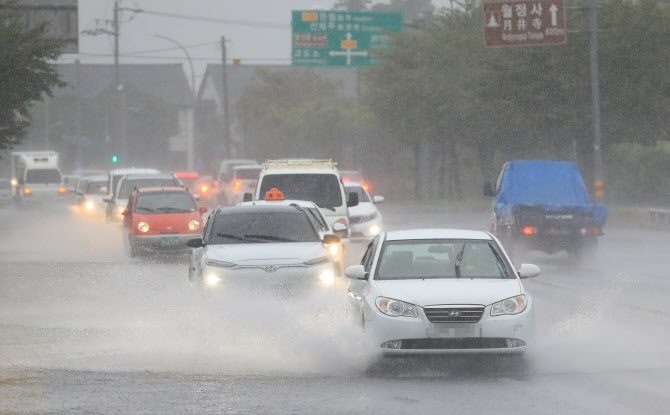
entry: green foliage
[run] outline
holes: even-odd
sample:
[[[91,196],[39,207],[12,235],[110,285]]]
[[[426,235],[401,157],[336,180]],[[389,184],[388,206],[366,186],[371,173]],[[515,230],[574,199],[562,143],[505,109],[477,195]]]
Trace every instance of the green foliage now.
[[[592,148],[591,86],[588,36],[571,34],[565,46],[484,48],[481,4],[477,1],[467,0],[459,10],[442,11],[424,29],[392,35],[396,49],[380,53],[381,65],[367,71],[365,79],[366,102],[388,131],[407,149],[429,146],[436,152],[445,151],[440,160],[417,157],[421,164],[444,163],[455,158],[445,166],[448,176],[458,176],[462,170],[467,175],[475,153],[482,178],[491,180],[497,172],[500,160],[535,158],[571,160],[575,144],[579,163],[588,184],[593,157]],[[599,9],[602,141],[605,153],[615,143],[631,142],[649,145],[669,138],[670,98],[670,13],[661,0],[603,0]],[[587,12],[567,11],[568,30],[578,30],[588,27]],[[421,174],[439,178],[432,170]],[[468,186],[475,182],[468,177],[463,183]],[[448,180],[440,180],[440,186],[448,186]],[[469,169],[458,168],[466,162]]]
[[[249,153],[261,158],[273,158],[302,156],[344,158],[343,145],[353,148],[358,137],[367,128],[365,124],[370,122],[371,116],[360,108],[354,100],[341,95],[338,83],[319,77],[313,70],[305,69],[301,70],[297,70],[275,72],[263,70],[257,72],[259,82],[247,87],[236,107],[238,112],[241,131],[245,138],[245,144]]]
[[[0,0],[0,150],[10,148],[19,143],[25,135],[30,122],[29,108],[31,103],[40,100],[43,94],[49,94],[52,88],[58,86],[64,86],[54,68],[49,62],[57,59],[62,42],[45,38],[48,27],[44,25],[28,30],[10,7],[14,1]]]
[[[647,146],[631,143],[620,143],[612,146],[606,154],[605,162],[607,183],[605,193],[607,200],[628,204],[665,205],[670,204],[670,153],[656,146]]]

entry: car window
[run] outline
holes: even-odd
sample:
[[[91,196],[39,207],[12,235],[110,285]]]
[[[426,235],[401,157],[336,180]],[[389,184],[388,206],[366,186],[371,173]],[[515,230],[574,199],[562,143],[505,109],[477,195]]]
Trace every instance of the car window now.
[[[361,262],[361,265],[364,265],[366,272],[370,272],[372,266],[379,241],[379,235],[373,239],[373,241],[369,244]]]
[[[85,192],[87,194],[103,194],[106,193],[100,190],[105,187],[106,187],[107,182],[96,181],[98,182],[88,182],[86,183]]]
[[[190,194],[184,191],[162,192],[147,192],[139,193],[135,207],[135,212],[139,214],[151,214],[180,213],[195,212],[197,208]]]
[[[248,168],[242,169],[236,169],[234,175],[236,180],[258,180],[262,167],[255,169]]]
[[[210,236],[211,231],[215,216],[217,216],[215,214],[211,214],[208,218],[208,219],[203,230],[202,237],[204,242],[207,243],[209,242]]]
[[[26,178],[25,182],[28,184],[38,184],[61,183],[62,179],[60,173],[57,169],[32,169],[26,171]]]
[[[125,199],[129,197],[131,193],[135,188],[139,189],[151,187],[177,187],[181,184],[174,178],[143,178],[141,179],[127,179],[122,181],[118,193],[117,198],[121,199]]]
[[[269,243],[286,242],[318,242],[319,238],[306,214],[296,210],[296,212],[255,212],[218,215],[214,224],[209,244]]]
[[[419,279],[462,278],[492,279],[511,278],[508,266],[500,253],[492,241],[475,240],[434,239],[436,240],[412,240],[390,241],[385,242],[380,255],[376,279]]]
[[[368,195],[368,194],[362,187],[358,186],[345,186],[346,196],[347,194],[347,201],[348,199],[350,194],[354,193],[358,194],[359,202],[369,202],[371,201]]]
[[[321,231],[328,231],[329,229],[328,225],[325,219],[316,208],[303,208],[308,214],[314,223],[315,227],[316,227]]]
[[[281,191],[286,199],[303,200],[311,201],[321,208],[331,208],[338,207],[343,205],[343,199],[341,191],[341,184],[335,174],[273,174],[263,176],[260,191],[261,198],[269,191],[274,188]]]

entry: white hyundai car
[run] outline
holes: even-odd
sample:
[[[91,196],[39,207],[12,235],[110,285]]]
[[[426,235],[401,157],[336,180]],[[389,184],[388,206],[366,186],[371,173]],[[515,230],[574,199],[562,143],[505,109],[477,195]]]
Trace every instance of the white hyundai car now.
[[[370,243],[361,264],[348,267],[344,273],[350,279],[349,296],[355,315],[383,355],[395,355],[458,353],[523,353],[533,337],[534,323],[533,301],[520,280],[539,275],[540,267],[524,263],[517,272],[500,244],[489,232],[441,229],[383,232]]]
[[[328,246],[339,243],[339,238],[331,234],[321,236],[303,208],[296,205],[254,205],[236,207],[218,208],[210,215],[204,228],[202,237],[190,240],[187,245],[192,247],[189,280],[206,292],[224,291],[234,289],[247,289],[295,294],[299,294],[311,290],[321,290],[344,286],[344,277],[338,277],[335,263]]]
[[[358,194],[358,205],[349,208],[349,212],[351,231],[351,238],[361,240],[369,240],[381,232],[382,228],[382,216],[376,206],[384,201],[384,196],[377,196],[371,197],[370,195],[361,183],[349,182],[344,182],[344,188],[348,198],[351,193]]]

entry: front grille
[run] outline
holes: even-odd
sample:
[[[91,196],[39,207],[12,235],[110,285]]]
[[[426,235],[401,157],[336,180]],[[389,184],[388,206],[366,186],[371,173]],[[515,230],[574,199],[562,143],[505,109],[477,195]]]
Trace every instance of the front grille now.
[[[470,338],[444,338],[402,339],[400,349],[420,350],[451,349],[479,349],[508,348],[507,338],[489,338],[474,337]]]
[[[474,323],[479,322],[484,312],[484,306],[477,306],[475,307],[425,307],[424,311],[429,321],[433,323]]]

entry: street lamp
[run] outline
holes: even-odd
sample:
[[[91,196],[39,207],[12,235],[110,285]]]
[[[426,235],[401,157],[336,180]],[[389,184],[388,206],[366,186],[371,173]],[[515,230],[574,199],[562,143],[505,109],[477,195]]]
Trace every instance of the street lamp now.
[[[174,39],[161,35],[153,34],[154,37],[166,40],[178,46],[185,54],[189,63],[191,74],[191,81],[193,93],[193,106],[189,114],[187,112],[187,127],[186,159],[187,169],[191,172],[194,168],[194,147],[195,127],[194,116],[196,101],[196,90],[194,70],[192,60],[186,48]]]

